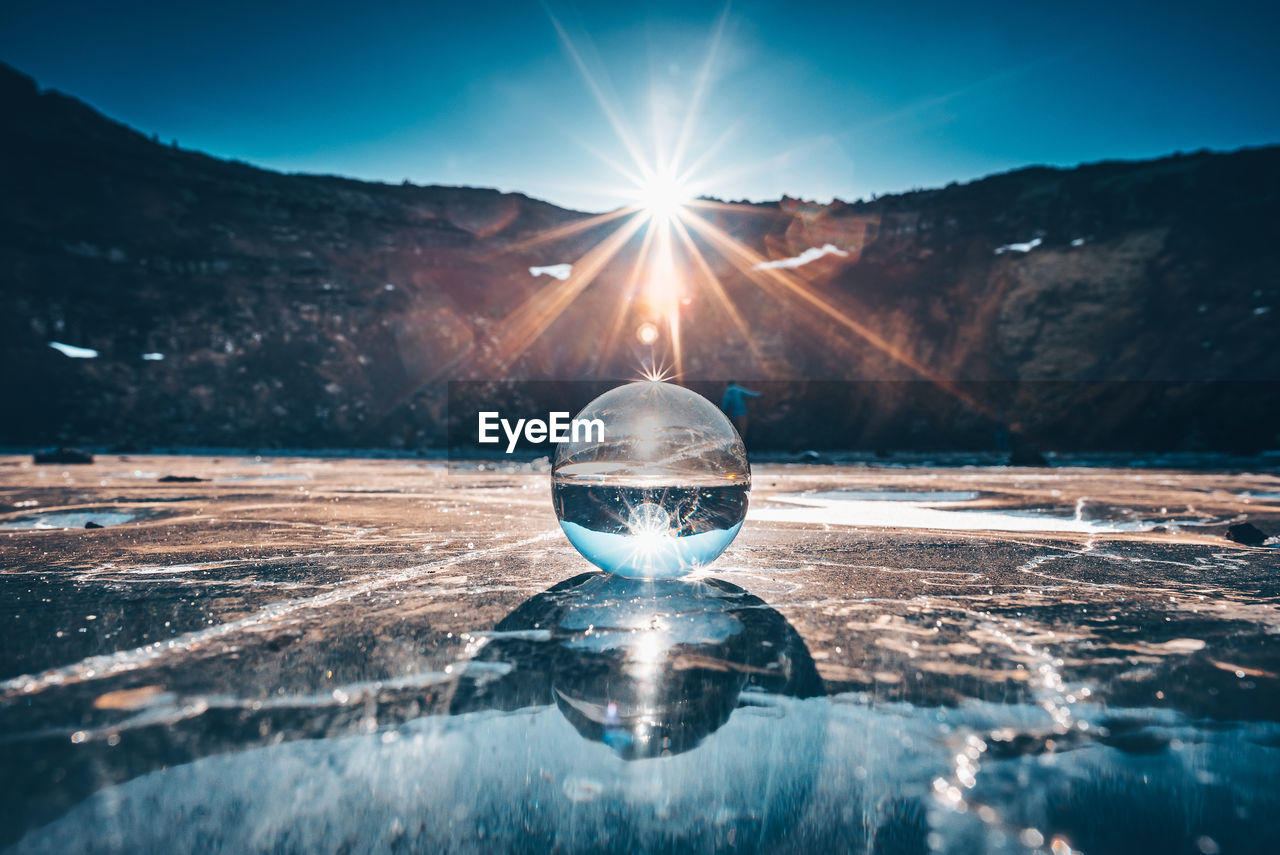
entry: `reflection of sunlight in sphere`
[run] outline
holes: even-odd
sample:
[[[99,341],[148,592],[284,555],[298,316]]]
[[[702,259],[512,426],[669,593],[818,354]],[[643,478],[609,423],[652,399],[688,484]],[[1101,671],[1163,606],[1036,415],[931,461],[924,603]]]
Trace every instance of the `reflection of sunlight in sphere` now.
[[[670,515],[661,507],[650,502],[644,502],[633,508],[628,515],[627,527],[632,539],[633,554],[637,560],[649,564],[674,560],[677,564],[680,560],[675,547]]]
[[[662,508],[657,505],[647,502],[637,506],[630,512],[628,520],[628,528],[633,535],[642,538],[653,538],[667,535],[670,531],[670,518],[668,513]]]
[[[730,421],[714,404],[689,389],[662,382],[644,381],[624,385],[599,396],[578,414],[578,419],[598,419],[604,424],[604,440],[565,441],[558,447],[552,471],[553,500],[564,532],[581,554],[595,565],[617,575],[648,579],[680,577],[711,562],[724,551],[743,525],[750,487],[750,470],[743,444]]]
[[[651,702],[655,686],[651,684],[659,675],[674,642],[664,624],[656,618],[644,626],[636,628],[628,644],[628,675],[642,685],[637,686],[639,700]]]
[[[659,335],[658,328],[653,324],[648,322],[644,322],[636,329],[636,337],[642,344],[651,345],[656,341]]]

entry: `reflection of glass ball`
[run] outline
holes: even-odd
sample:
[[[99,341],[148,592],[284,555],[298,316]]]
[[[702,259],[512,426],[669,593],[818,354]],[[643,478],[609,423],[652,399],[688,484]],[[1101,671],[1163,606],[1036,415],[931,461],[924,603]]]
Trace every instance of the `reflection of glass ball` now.
[[[617,575],[642,578],[679,577],[716,559],[737,535],[747,510],[751,473],[742,441],[728,418],[708,400],[689,390],[667,383],[644,381],[618,387],[595,399],[578,414],[575,421],[599,420],[603,425],[603,441],[596,432],[583,430],[559,445],[552,471],[553,499],[561,525],[574,547],[596,566]]]
[[[678,580],[633,579],[587,571],[525,601],[500,622],[459,676],[449,704],[450,729],[495,745],[494,727],[509,727],[481,710],[524,710],[516,738],[501,750],[476,752],[475,763],[483,775],[495,766],[497,776],[527,798],[531,782],[548,781],[555,813],[533,820],[553,828],[557,819],[571,824],[576,840],[596,841],[597,849],[644,852],[765,852],[777,850],[804,821],[825,764],[829,703],[805,641],[777,610],[738,587],[718,579]],[[477,800],[509,814],[511,803],[498,783],[498,796]],[[543,709],[549,702],[572,727],[546,724]],[[542,848],[576,848],[563,839],[537,838]],[[528,826],[496,823],[518,835]],[[603,746],[581,744],[575,734]]]

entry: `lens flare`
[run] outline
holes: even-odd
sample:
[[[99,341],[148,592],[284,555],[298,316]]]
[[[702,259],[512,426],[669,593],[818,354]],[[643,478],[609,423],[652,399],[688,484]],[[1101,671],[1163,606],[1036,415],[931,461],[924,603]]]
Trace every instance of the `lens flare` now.
[[[550,15],[562,46],[614,131],[626,159],[589,149],[624,180],[612,193],[629,201],[613,211],[545,229],[509,244],[501,252],[524,253],[538,248],[543,255],[528,258],[531,268],[547,264],[546,244],[577,245],[577,259],[555,255],[555,262],[572,262],[567,278],[540,286],[430,376],[414,379],[399,403],[468,360],[472,377],[495,376],[513,367],[560,319],[613,263],[629,264],[629,272],[612,280],[621,282],[604,339],[571,348],[558,341],[556,357],[564,366],[585,373],[590,365],[599,377],[613,370],[609,359],[629,328],[644,349],[644,358],[663,363],[660,371],[641,365],[642,377],[683,378],[682,327],[691,319],[700,338],[711,334],[747,349],[754,374],[777,377],[786,371],[785,363],[769,353],[743,315],[742,300],[762,295],[837,350],[859,356],[869,347],[983,413],[990,410],[917,356],[903,330],[883,330],[865,317],[853,296],[820,290],[799,271],[786,269],[728,232],[722,214],[775,217],[790,213],[803,227],[804,209],[716,201],[706,195],[729,173],[705,173],[737,130],[731,126],[695,155],[694,128],[707,99],[728,16],[728,7],[717,21],[680,125],[672,128],[655,113],[653,146],[646,151],[614,96],[614,89],[588,61],[594,50],[581,51],[555,16]],[[848,241],[834,254],[854,265],[867,238],[863,232],[855,246]],[[832,323],[842,334],[830,334]]]
[[[652,173],[638,189],[636,203],[655,223],[664,224],[679,216],[681,212],[691,197],[688,187],[669,171]]]

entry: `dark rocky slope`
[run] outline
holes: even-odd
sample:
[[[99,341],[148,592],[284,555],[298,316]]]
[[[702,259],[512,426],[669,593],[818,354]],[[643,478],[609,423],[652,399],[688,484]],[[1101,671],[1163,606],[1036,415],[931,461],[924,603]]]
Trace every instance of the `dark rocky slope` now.
[[[159,144],[0,65],[0,351],[5,363],[0,442],[287,447],[441,445],[446,380],[492,376],[566,380],[631,377],[650,352],[631,333],[654,314],[640,300],[626,306],[617,347],[604,349],[639,241],[634,240],[511,367],[495,371],[489,357],[502,343],[501,321],[526,300],[560,286],[558,279],[530,276],[528,267],[575,261],[610,233],[618,221],[532,245],[529,238],[588,217],[522,196],[481,189],[382,185],[329,177],[284,175]],[[755,283],[699,238],[699,244],[752,332],[754,351],[695,280],[682,313],[685,377],[711,395],[722,378],[774,380],[752,426],[756,443],[781,447],[948,447],[985,445],[1000,421],[1040,443],[1063,448],[1257,448],[1275,444],[1280,356],[1274,344],[1280,315],[1280,147],[1221,154],[1200,153],[1145,162],[1096,164],[1069,170],[1031,168],[938,190],[819,207],[793,200],[701,212],[752,251],[776,259],[830,243],[844,251],[790,270],[794,281],[878,336],[897,359],[805,302],[782,296],[778,282]],[[97,359],[70,359],[47,345],[51,340],[96,349]],[[1030,252],[995,248],[1034,241]]]

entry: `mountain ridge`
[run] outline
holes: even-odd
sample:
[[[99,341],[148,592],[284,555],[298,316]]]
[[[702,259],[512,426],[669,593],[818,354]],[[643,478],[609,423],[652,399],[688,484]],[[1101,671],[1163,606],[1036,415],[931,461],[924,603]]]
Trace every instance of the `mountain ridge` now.
[[[558,283],[530,269],[578,262],[618,226],[520,194],[487,189],[389,184],[332,176],[282,173],[164,145],[4,66],[0,71],[0,109],[11,118],[0,137],[0,277],[9,310],[0,321],[0,353],[13,370],[0,390],[25,416],[0,425],[0,442],[293,446],[439,445],[443,440],[446,379],[476,379],[493,360],[513,316],[542,304]],[[1280,239],[1280,146],[1061,167],[1031,166],[948,187],[821,205],[796,200],[694,208],[754,260],[783,266],[777,281],[731,262],[697,231],[691,237],[749,329],[745,339],[729,322],[692,265],[683,282],[684,378],[691,383],[753,377],[780,383],[752,430],[763,445],[947,447],[985,441],[998,421],[1050,446],[1111,447],[1138,431],[1141,444],[1178,448],[1218,443],[1212,417],[1247,418],[1280,377],[1273,346]],[[629,333],[647,322],[666,330],[654,306],[626,297],[638,236],[497,377],[572,380],[633,376],[645,360],[670,357],[670,341],[644,347]],[[942,407],[931,395],[868,396],[857,383],[923,381],[926,385],[978,381],[997,385]],[[1165,383],[1140,397],[1161,428],[1127,406],[1086,419],[1074,411],[1106,399],[1089,384]],[[812,413],[816,382],[849,384],[834,420]],[[1274,441],[1273,400],[1268,396],[1248,442]],[[1232,404],[1213,383],[1254,383],[1253,399]],[[69,359],[49,347],[50,340],[95,349],[98,359]],[[601,347],[621,327],[616,349]]]

